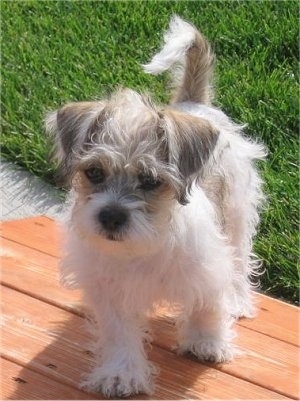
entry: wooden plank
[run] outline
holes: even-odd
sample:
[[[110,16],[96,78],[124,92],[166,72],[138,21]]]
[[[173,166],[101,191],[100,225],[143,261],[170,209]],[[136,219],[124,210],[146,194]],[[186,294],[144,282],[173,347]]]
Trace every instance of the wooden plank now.
[[[239,332],[237,343],[245,353],[244,358],[236,358],[233,363],[224,365],[221,369],[228,373],[269,388],[292,397],[297,397],[297,351],[296,347],[273,338],[267,338],[262,334],[239,326]],[[21,290],[25,289],[27,293],[62,307],[66,304],[66,309],[77,310],[68,299],[68,293],[73,302],[79,298],[79,292],[74,296],[74,292],[63,290],[60,298],[60,290],[55,279],[51,276],[56,269],[56,259],[38,252],[32,249],[4,240],[5,248],[12,257],[6,257],[3,261],[3,282]],[[163,317],[159,320],[152,320],[158,334],[156,342],[162,347],[169,349],[175,345],[174,329],[169,320]],[[43,279],[47,279],[47,292],[44,291]],[[41,270],[42,279],[39,279],[39,270]],[[273,380],[270,380],[270,372],[272,372]],[[51,266],[54,261],[55,265]]]
[[[41,251],[50,255],[57,256],[59,248],[59,238],[58,234],[59,232],[58,225],[50,218],[43,216],[38,216],[36,217],[2,222],[0,229],[1,235],[2,237]]]
[[[291,343],[289,344],[299,345],[298,327],[299,313],[299,309],[290,305],[259,294],[256,297],[258,301],[258,316],[254,319],[243,319],[238,323],[240,325],[267,335]],[[28,246],[30,243],[34,249],[43,250],[44,244],[47,249],[47,253],[51,252],[55,257],[58,255],[57,240],[58,235],[56,226],[53,221],[47,218],[38,217],[36,222],[34,218],[11,222],[14,225],[10,226],[10,222],[4,224],[4,238],[8,237],[19,243]],[[29,248],[22,247],[3,239],[3,275],[6,281],[9,274],[12,279],[21,281],[25,278],[20,270],[28,269],[31,264],[37,266],[36,271],[37,274],[45,274],[52,275],[51,283],[57,280],[58,275],[57,270],[57,262],[48,258],[43,259],[39,253],[31,252]],[[27,230],[32,230],[32,235],[21,236],[23,224]],[[47,240],[47,235],[51,238],[52,248],[50,252]],[[14,280],[9,280],[12,286]],[[30,242],[26,237],[31,237]],[[41,270],[37,267],[41,264]],[[17,274],[17,268],[19,268],[19,272]],[[70,294],[70,299],[74,296]],[[54,300],[58,297],[52,297]]]
[[[88,336],[83,327],[83,318],[8,288],[3,287],[2,293],[3,331],[2,352],[5,358],[24,366],[29,363],[31,369],[61,383],[76,387],[82,374],[90,369],[92,361],[86,350]],[[188,398],[199,399],[203,398],[208,399],[285,399],[285,397],[269,390],[247,382],[189,359],[179,357],[172,353],[154,346],[149,357],[159,366],[161,371],[157,379],[156,393],[149,399],[184,399]],[[145,399],[139,395],[138,399]]]
[[[10,361],[1,358],[1,380],[2,400],[31,400],[29,399],[43,400],[73,399],[84,400],[91,399],[90,395],[84,392],[66,385],[58,382],[44,375],[34,372],[30,368],[24,367]]]

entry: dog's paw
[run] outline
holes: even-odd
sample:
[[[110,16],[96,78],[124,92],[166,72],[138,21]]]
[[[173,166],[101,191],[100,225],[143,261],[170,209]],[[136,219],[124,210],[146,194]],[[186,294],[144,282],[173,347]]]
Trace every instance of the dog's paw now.
[[[151,394],[149,383],[139,382],[139,380],[135,378],[125,378],[120,375],[119,376],[105,377],[98,379],[96,385],[93,380],[92,384],[88,379],[85,383],[83,387],[88,390],[92,390],[101,393],[105,396],[109,398],[124,398],[141,393]]]
[[[190,353],[197,357],[201,361],[211,362],[218,363],[227,362],[233,359],[235,354],[235,350],[231,343],[225,340],[215,339],[205,337],[201,338],[201,337],[195,342],[191,343],[187,343],[179,347],[178,352],[182,354]]]
[[[86,379],[82,384],[81,387],[87,391],[95,391],[100,393],[109,398],[123,398],[142,393],[151,395],[153,391],[152,373],[153,369],[149,365],[149,369],[144,372],[137,370],[135,372],[131,372],[128,370],[120,371],[116,374],[106,371],[104,366],[97,368],[88,375]]]

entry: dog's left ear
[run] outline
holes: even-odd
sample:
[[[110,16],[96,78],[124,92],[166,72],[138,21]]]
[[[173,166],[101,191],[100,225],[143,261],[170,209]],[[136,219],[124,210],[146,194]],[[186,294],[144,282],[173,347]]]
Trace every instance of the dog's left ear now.
[[[165,148],[167,153],[168,162],[176,165],[182,178],[185,182],[185,193],[180,194],[180,203],[186,204],[186,192],[193,178],[200,173],[216,145],[219,134],[218,130],[211,125],[207,120],[177,111],[168,109],[159,113],[164,130],[166,144]]]

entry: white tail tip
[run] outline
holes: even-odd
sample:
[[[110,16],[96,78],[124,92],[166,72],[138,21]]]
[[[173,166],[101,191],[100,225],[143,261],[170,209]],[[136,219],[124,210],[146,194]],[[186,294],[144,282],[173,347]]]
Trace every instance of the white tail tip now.
[[[176,15],[171,18],[168,31],[164,34],[164,45],[160,52],[156,54],[148,64],[143,65],[143,68],[146,73],[159,74],[169,69],[175,63],[183,61],[186,52],[192,45],[195,40],[197,30],[190,24],[186,22]]]

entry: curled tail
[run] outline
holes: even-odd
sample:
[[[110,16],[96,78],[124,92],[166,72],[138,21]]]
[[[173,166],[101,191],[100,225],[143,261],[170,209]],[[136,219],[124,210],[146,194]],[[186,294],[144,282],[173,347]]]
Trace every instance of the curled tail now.
[[[212,99],[211,79],[214,65],[214,54],[209,43],[197,29],[177,16],[175,16],[171,19],[168,31],[164,34],[164,45],[160,52],[154,55],[150,63],[143,66],[145,72],[153,74],[158,74],[168,70],[175,65],[180,65],[180,74],[176,78],[176,90],[173,98],[173,102],[178,102],[189,101],[206,104],[210,104]]]

